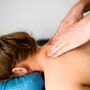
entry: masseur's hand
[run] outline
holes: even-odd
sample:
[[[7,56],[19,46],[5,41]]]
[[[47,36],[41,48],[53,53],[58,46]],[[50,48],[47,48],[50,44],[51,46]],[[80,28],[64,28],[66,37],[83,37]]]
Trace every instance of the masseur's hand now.
[[[73,40],[77,37],[73,37],[74,32],[75,33],[78,34],[78,33],[82,31],[79,29],[79,27],[76,28],[81,31],[74,31],[75,30],[74,26],[77,25],[78,26],[78,23],[75,22],[77,22],[83,18],[83,13],[89,11],[90,9],[90,0],[82,0],[80,1],[76,4],[75,4],[67,15],[62,21],[59,28],[58,29],[56,33],[53,37],[48,43],[49,44],[53,44],[53,46],[51,50],[52,51],[49,51],[47,55],[50,56],[56,57],[62,54],[67,51],[76,47],[77,47],[76,44],[71,47],[72,46],[68,46],[69,44],[67,44],[68,42],[69,43],[71,44],[72,43],[75,41]],[[66,42],[67,43],[62,45],[63,43],[62,42]],[[72,41],[73,42],[69,41],[71,37]],[[63,47],[64,51],[62,51],[62,47]],[[72,28],[72,30],[70,30],[68,29]],[[80,24],[83,22],[79,22]],[[67,38],[65,38],[66,35]],[[72,36],[67,36],[70,35]],[[77,36],[79,35],[75,35]],[[65,45],[67,46],[65,46],[63,45]],[[75,23],[77,24],[74,24]],[[69,27],[70,25],[70,28]],[[63,41],[62,40],[63,38]],[[66,48],[67,47],[67,50]]]
[[[81,1],[79,2],[72,7],[72,8],[67,15],[62,21],[56,33],[53,37],[49,42],[50,44],[54,44],[56,41],[59,35],[63,30],[64,29],[69,26],[82,19],[83,18],[83,14],[84,10],[83,3],[81,5]]]
[[[85,43],[90,40],[90,14],[88,15],[81,20],[74,24],[62,30],[62,32],[58,35],[58,39],[52,48],[48,55],[49,56],[56,57],[66,52],[79,46]]]

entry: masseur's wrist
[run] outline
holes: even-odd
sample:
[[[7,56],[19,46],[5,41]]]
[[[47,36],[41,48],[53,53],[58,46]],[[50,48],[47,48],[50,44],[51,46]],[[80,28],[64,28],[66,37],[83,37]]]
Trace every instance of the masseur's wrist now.
[[[77,4],[73,5],[77,8],[78,13],[79,13],[83,14],[85,11],[86,5],[87,7],[87,2],[86,1],[88,0],[80,0]]]
[[[76,18],[78,21],[82,19],[85,8],[86,3],[85,5],[84,1],[80,1],[73,6],[71,11],[73,11],[72,15],[73,14],[72,16]]]

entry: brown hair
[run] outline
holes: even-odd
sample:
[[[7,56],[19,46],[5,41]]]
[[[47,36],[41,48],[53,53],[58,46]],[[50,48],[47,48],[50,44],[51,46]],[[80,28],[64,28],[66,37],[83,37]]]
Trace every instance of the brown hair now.
[[[35,50],[36,52],[36,43],[35,39],[25,32],[16,32],[14,33],[13,33],[6,35],[0,37],[0,79],[8,79],[13,77],[16,75],[12,72],[12,68],[14,68],[16,64],[17,63],[21,62],[21,61],[26,59],[30,53],[31,56]]]

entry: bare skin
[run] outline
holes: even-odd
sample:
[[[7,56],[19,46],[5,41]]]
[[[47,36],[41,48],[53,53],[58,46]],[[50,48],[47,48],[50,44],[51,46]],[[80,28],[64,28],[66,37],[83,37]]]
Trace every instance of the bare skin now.
[[[84,45],[77,48],[62,55],[57,58],[53,59],[52,57],[48,58],[47,56],[47,52],[51,49],[52,45],[47,45],[47,44],[41,47],[37,47],[37,51],[34,56],[30,56],[24,61],[16,65],[16,67],[11,71],[18,73],[19,71],[19,74],[26,70],[28,72],[26,72],[22,75],[29,73],[33,71],[44,71],[45,77],[45,86],[46,90],[90,90],[90,41]],[[17,68],[21,68],[22,66],[23,68],[22,72],[17,70],[15,71],[13,71]],[[28,68],[25,67],[27,66]],[[19,76],[21,76],[20,74]]]
[[[45,82],[46,90],[90,90],[90,42],[86,44],[84,45],[86,46],[81,46],[81,47],[66,53],[59,57],[54,60],[51,59],[53,58],[48,58],[45,60],[44,61],[44,65],[43,63],[44,68],[45,78]]]

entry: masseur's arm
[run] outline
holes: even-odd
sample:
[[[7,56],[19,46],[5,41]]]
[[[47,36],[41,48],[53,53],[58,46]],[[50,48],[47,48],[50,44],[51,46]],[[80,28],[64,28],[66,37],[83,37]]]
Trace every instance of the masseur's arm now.
[[[84,5],[85,8],[84,12],[90,11],[90,0],[81,0],[83,3],[83,1],[86,2],[85,7]]]
[[[87,29],[90,28],[90,15],[89,15],[82,20],[81,20],[83,17],[83,13],[89,11],[90,9],[90,0],[82,0],[80,1],[76,4],[75,4],[67,15],[62,21],[58,30],[54,36],[49,42],[49,44],[53,44],[53,46],[50,51],[49,51],[47,55],[50,56],[56,57],[64,53],[65,52],[66,52],[83,44],[87,42],[88,41],[90,36],[88,36],[90,32],[90,30]],[[78,22],[79,21],[81,22]],[[79,23],[76,23],[77,22]],[[74,24],[75,23],[77,24]]]

